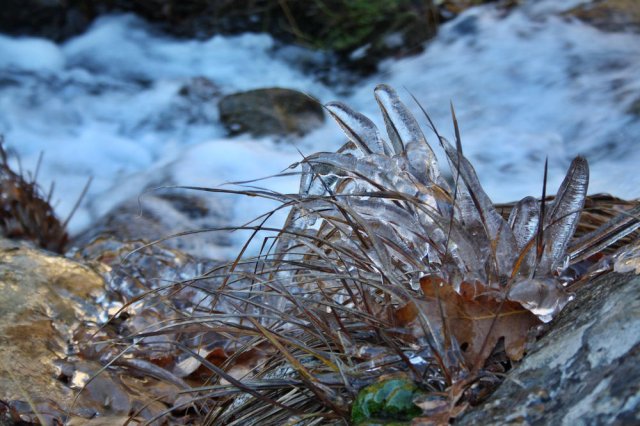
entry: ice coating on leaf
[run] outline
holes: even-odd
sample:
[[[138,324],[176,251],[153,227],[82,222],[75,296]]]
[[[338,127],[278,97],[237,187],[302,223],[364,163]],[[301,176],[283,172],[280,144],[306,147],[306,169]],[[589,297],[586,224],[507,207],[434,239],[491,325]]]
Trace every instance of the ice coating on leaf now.
[[[354,111],[346,105],[340,102],[331,102],[326,105],[326,108],[330,114],[339,125],[351,141],[356,144],[361,151],[365,154],[375,153],[382,154],[391,155],[391,150],[381,136],[379,130],[371,120],[362,114]]]
[[[411,250],[414,254],[414,259],[403,266],[411,266],[419,270],[424,270],[425,266],[415,262],[422,262],[424,258],[430,255],[430,262],[436,264],[446,262],[442,257],[447,252],[448,261],[456,264],[458,269],[477,279],[484,278],[482,270],[476,266],[483,264],[477,256],[478,250],[472,240],[454,224],[449,235],[448,250],[446,249],[448,225],[443,219],[433,215],[431,220],[424,219],[417,223],[416,217],[421,219],[422,215],[413,215],[409,212],[396,206],[370,200],[351,200],[350,203],[360,212],[366,214],[368,219],[374,222],[377,230],[384,230],[389,245],[404,245],[406,250]],[[387,233],[387,229],[393,230],[391,234]],[[436,250],[429,250],[429,246],[433,247]]]
[[[440,177],[440,173],[433,153],[426,143],[426,140],[425,143],[413,142],[406,145],[405,150],[405,155],[412,170],[414,176],[422,183],[426,185],[438,185],[442,186],[446,185],[445,181]]]
[[[451,163],[457,166],[458,172],[467,188],[480,222],[484,228],[495,255],[495,260],[497,269],[496,273],[498,277],[510,276],[513,267],[516,250],[516,243],[510,228],[500,214],[496,210],[487,194],[483,190],[478,179],[475,171],[467,159],[463,156],[458,154],[457,150],[445,140],[443,140],[443,146],[447,155],[450,159]]]
[[[416,119],[400,100],[396,92],[389,86],[381,84],[376,87],[374,93],[383,115],[389,136],[397,155],[406,151],[408,161],[417,173],[415,177],[423,183],[434,184],[441,180],[436,158],[423,133]]]
[[[539,203],[534,197],[528,196],[518,202],[511,211],[508,222],[513,232],[516,242],[518,250],[522,250],[528,242],[529,243],[534,236],[538,225],[539,217]]]
[[[307,157],[306,162],[316,175],[313,180],[321,181],[310,186],[306,182],[304,187],[318,189],[314,194],[323,193],[327,181],[324,176],[337,176],[341,180],[333,181],[333,185],[329,187],[333,190],[338,181],[346,179],[356,182],[359,190],[382,191],[380,190],[395,191],[401,194],[415,194],[425,205],[436,208],[436,201],[433,193],[416,181],[411,174],[406,171],[406,159],[400,156],[390,157],[374,154],[359,158],[349,155],[343,155],[335,153],[322,153]]]
[[[401,154],[405,151],[403,136],[400,132],[404,130],[405,136],[406,137],[407,128],[396,129],[396,127],[400,122],[397,117],[397,113],[393,108],[391,104],[400,102],[394,90],[385,85],[379,85],[375,88],[374,93],[375,97],[383,116],[387,130],[388,135],[393,148],[396,154]],[[394,114],[394,116],[390,116],[390,114]]]
[[[389,137],[395,139],[399,139],[402,147],[412,142],[424,142],[426,145],[426,140],[418,123],[412,114],[401,101],[394,89],[389,86],[384,84],[380,84],[374,89],[374,94],[377,101],[383,114]]]
[[[576,229],[586,196],[589,177],[588,163],[584,157],[576,157],[572,162],[568,171],[559,189],[555,199],[544,219],[545,228],[544,235],[545,249],[536,271],[536,276],[551,274],[564,260],[568,244]]]
[[[339,178],[347,174],[340,170],[335,168],[330,164],[325,164],[319,159],[324,158],[326,153],[319,153],[308,157],[303,161],[301,167],[302,171],[299,192],[302,195],[319,195],[326,194],[329,189],[333,187]],[[347,161],[351,160],[349,157]]]
[[[470,194],[459,173],[457,163],[452,162],[452,158],[446,156],[447,160],[449,164],[455,187],[455,206],[461,222],[470,233],[475,236],[482,235],[484,232],[484,227],[482,223],[481,217],[478,213]],[[450,146],[450,144],[445,138],[441,138],[441,145],[445,146]]]
[[[341,147],[336,153],[321,152],[310,155],[300,162],[302,171],[300,180],[299,193],[302,196],[311,194],[315,195],[328,194],[340,178],[347,175],[344,171],[338,170],[330,165],[323,165],[320,160],[325,157],[338,156],[349,158],[357,158],[363,156],[363,152],[353,142],[348,142]],[[295,168],[296,164],[291,167]]]

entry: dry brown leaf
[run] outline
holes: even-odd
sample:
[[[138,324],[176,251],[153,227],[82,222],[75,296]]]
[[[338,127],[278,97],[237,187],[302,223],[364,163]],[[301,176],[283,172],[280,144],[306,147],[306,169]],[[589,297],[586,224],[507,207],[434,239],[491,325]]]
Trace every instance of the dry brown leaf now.
[[[206,357],[207,361],[219,367],[224,367],[227,374],[234,378],[239,380],[247,376],[261,364],[266,362],[273,351],[267,347],[255,347],[250,349],[246,349],[232,358],[233,350],[217,347],[210,351]],[[188,379],[193,383],[207,383],[214,374],[207,366],[198,361],[198,366],[193,372],[189,374]],[[219,382],[224,385],[230,383],[223,378]]]
[[[489,356],[500,339],[504,338],[505,351],[511,360],[519,360],[523,356],[529,330],[540,323],[537,317],[517,303],[508,300],[502,304],[479,283],[462,283],[460,295],[450,286],[437,277],[423,277],[421,281],[421,287],[425,298],[417,302],[443,337],[448,332],[455,338],[462,350],[468,365],[482,365]],[[403,323],[416,323],[418,309],[411,303],[396,311],[396,318]],[[443,328],[439,304],[441,304],[447,328]],[[421,327],[414,327],[418,333]]]

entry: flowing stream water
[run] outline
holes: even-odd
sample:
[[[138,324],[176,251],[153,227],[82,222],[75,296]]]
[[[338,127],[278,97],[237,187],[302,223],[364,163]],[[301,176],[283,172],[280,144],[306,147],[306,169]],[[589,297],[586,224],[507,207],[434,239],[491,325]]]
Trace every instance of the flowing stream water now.
[[[229,37],[217,36],[204,41],[177,39],[159,33],[133,15],[100,17],[86,33],[59,44],[43,39],[0,36],[0,132],[10,150],[19,156],[23,170],[34,171],[41,151],[45,155],[37,177],[45,188],[55,181],[54,205],[62,218],[68,214],[90,175],[95,180],[69,227],[74,234],[83,231],[118,203],[139,195],[146,188],[169,183],[213,187],[225,182],[257,178],[276,174],[301,158],[300,153],[335,150],[345,141],[337,125],[329,120],[321,128],[293,142],[244,135],[229,137],[219,122],[215,101],[195,101],[182,95],[180,90],[204,77],[211,82],[212,98],[248,89],[279,86],[302,90],[324,103],[338,99],[382,124],[372,93],[377,83],[386,83],[396,88],[418,117],[420,109],[409,97],[413,94],[430,113],[441,133],[453,140],[449,104],[453,101],[460,126],[465,154],[475,166],[482,184],[494,201],[511,201],[541,192],[544,157],[549,157],[549,185],[554,193],[573,157],[584,154],[591,165],[590,193],[607,192],[627,199],[640,197],[639,152],[635,147],[640,129],[640,34],[606,33],[581,22],[559,16],[558,1],[527,1],[509,14],[488,5],[471,9],[441,27],[437,35],[418,56],[384,61],[378,73],[351,86],[329,86],[299,65],[301,56],[313,62],[314,54],[299,48],[280,46],[264,33]],[[232,223],[240,224],[264,211],[270,203],[236,197],[230,204]],[[298,176],[268,180],[264,185],[282,192],[297,192]],[[238,236],[217,255],[223,257],[235,252],[245,237]],[[436,146],[434,135],[426,131],[427,138]]]

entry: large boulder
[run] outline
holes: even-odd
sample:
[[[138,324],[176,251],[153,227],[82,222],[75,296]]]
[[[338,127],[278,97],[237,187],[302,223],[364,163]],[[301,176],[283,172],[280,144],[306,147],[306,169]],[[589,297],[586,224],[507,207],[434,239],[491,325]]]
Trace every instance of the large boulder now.
[[[303,135],[320,126],[324,120],[324,115],[322,107],[318,101],[303,93],[294,90],[282,88],[266,88],[247,91],[225,96],[219,103],[220,120],[231,134],[248,133],[258,137],[269,135]]]
[[[486,402],[465,414],[456,424],[465,425],[569,425],[573,424],[622,425],[640,424],[640,278],[632,274],[611,273],[589,283],[577,293],[577,297],[551,326],[550,332],[540,339],[524,359],[507,377],[502,385]]]

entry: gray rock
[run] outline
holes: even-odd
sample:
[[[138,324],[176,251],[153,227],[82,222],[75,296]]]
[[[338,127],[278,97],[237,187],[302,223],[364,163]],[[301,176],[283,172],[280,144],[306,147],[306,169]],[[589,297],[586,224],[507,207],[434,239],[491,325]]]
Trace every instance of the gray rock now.
[[[455,424],[464,425],[623,425],[640,424],[640,276],[611,273],[589,283],[551,326],[550,331],[537,342],[521,364],[512,371],[498,390],[485,403],[467,412]]]
[[[324,120],[324,113],[320,103],[303,93],[294,90],[281,88],[267,88],[242,92],[226,96],[218,103],[220,119],[230,134],[249,133],[255,136],[276,135],[303,135],[320,126]]]
[[[142,241],[146,243],[165,238],[162,246],[205,258],[219,258],[219,249],[226,250],[231,246],[231,240],[228,232],[201,232],[174,238],[168,238],[173,235],[189,231],[194,231],[229,226],[232,221],[232,209],[227,201],[216,198],[198,196],[197,192],[166,189],[145,193],[139,198],[127,199],[96,220],[90,228],[72,241],[72,245],[79,248],[86,247],[99,237],[107,237],[111,240],[123,242]]]

